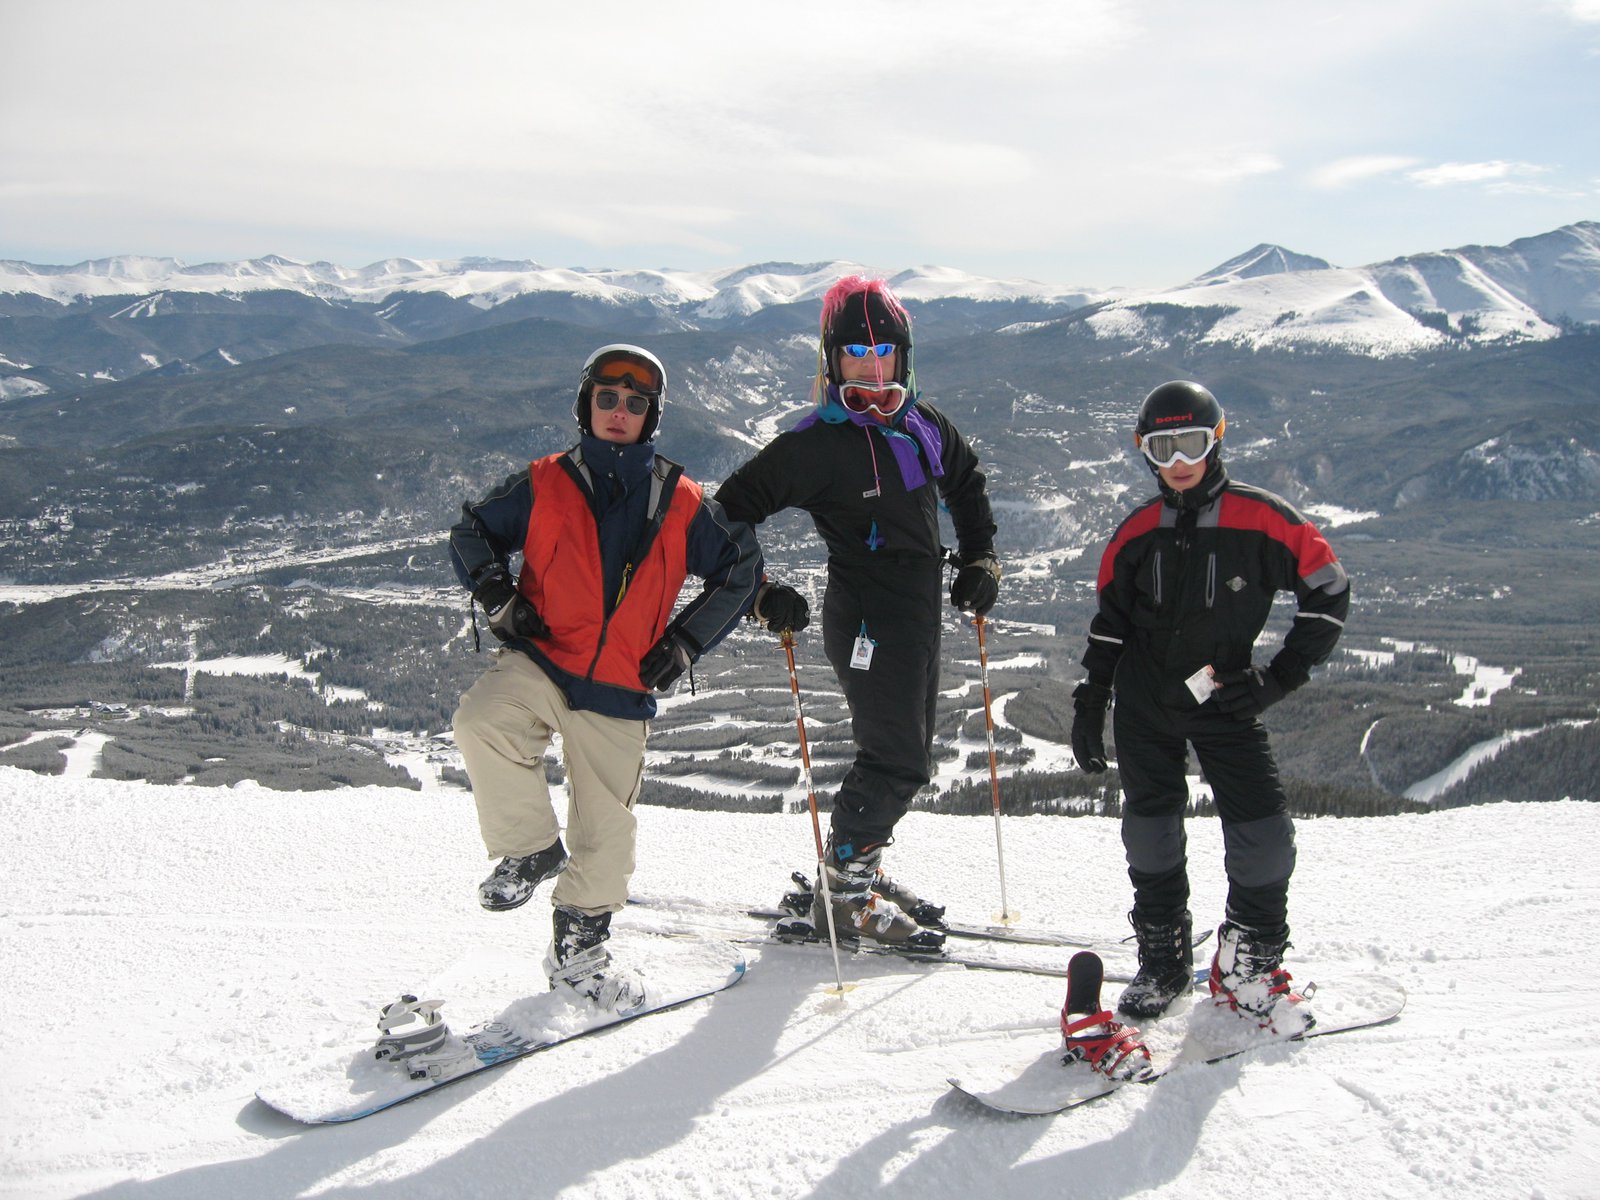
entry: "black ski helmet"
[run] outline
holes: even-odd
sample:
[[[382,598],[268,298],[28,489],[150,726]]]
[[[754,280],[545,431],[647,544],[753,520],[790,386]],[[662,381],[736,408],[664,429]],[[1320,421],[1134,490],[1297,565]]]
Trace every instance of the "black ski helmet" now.
[[[640,442],[650,441],[658,429],[665,398],[667,377],[664,366],[654,354],[636,345],[618,343],[603,346],[593,352],[583,365],[573,412],[583,433],[592,435],[590,398],[595,382],[625,383],[633,390],[650,397],[651,402],[640,437]]]
[[[1211,392],[1200,383],[1179,380],[1165,383],[1157,387],[1146,396],[1138,412],[1134,434],[1135,444],[1142,452],[1145,439],[1149,434],[1163,430],[1202,428],[1211,430],[1215,440],[1207,457],[1207,462],[1214,462],[1218,456],[1226,425],[1225,411]],[[1145,460],[1153,473],[1159,473],[1155,463],[1145,456]]]
[[[893,344],[899,352],[898,373],[891,382],[910,387],[912,341],[910,316],[884,280],[850,276],[835,283],[824,297],[821,321],[821,341],[824,373],[827,383],[837,385],[836,364],[837,354],[844,345]]]

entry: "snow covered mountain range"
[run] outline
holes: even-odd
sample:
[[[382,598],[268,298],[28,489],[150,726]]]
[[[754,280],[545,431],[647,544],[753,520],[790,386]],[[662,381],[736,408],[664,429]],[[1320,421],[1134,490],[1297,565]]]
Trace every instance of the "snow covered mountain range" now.
[[[1160,347],[1180,332],[1186,339],[1245,347],[1322,348],[1376,356],[1426,351],[1446,346],[1552,339],[1571,329],[1600,322],[1600,222],[1584,221],[1497,247],[1475,246],[1414,254],[1379,264],[1345,268],[1273,245],[1260,245],[1187,282],[1154,292],[1049,285],[1022,279],[989,279],[941,267],[919,267],[890,274],[902,297],[921,306],[978,305],[1000,320],[975,320],[993,329],[1053,321],[1084,322],[1097,340]],[[48,315],[46,310],[91,307],[104,318],[129,320],[194,311],[180,297],[213,296],[246,307],[270,294],[292,293],[371,314],[405,340],[420,298],[466,304],[494,324],[511,316],[550,315],[553,302],[652,320],[658,329],[710,329],[754,323],[771,314],[804,330],[814,318],[813,303],[842,273],[872,270],[850,262],[764,263],[717,271],[567,268],[488,258],[445,260],[390,259],[359,268],[269,256],[250,261],[188,265],[171,258],[120,256],[58,267],[0,260],[0,316]],[[0,324],[0,359],[22,367],[7,345]],[[806,313],[781,314],[790,305],[802,305]]]

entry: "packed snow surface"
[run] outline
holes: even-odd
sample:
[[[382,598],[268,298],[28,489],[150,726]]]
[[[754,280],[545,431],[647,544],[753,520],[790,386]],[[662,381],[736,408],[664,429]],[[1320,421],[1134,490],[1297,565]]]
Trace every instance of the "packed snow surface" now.
[[[1591,983],[1600,952],[1599,805],[1569,802],[1491,806],[1392,818],[1300,821],[1290,966],[1299,981],[1385,974],[1410,992],[1399,1022],[1189,1070],[1053,1118],[999,1119],[949,1093],[951,1064],[1048,1048],[1065,988],[1060,978],[846,957],[847,995],[829,996],[833,962],[821,949],[748,946],[745,981],[713,998],[585,1037],[347,1126],[302,1127],[253,1099],[260,1084],[312,1059],[355,1050],[374,1035],[378,1007],[492,952],[526,957],[526,996],[544,989],[535,967],[548,934],[546,892],[510,914],[480,911],[474,889],[488,868],[465,795],[375,788],[313,793],[161,786],[0,770],[0,944],[9,1032],[0,1100],[0,1196],[29,1198],[536,1197],[1101,1197],[1294,1196],[1549,1200],[1600,1195],[1600,1026]],[[620,960],[668,932],[751,937],[760,926],[717,905],[773,902],[815,852],[809,816],[752,816],[642,809],[635,893],[669,904],[619,914],[613,945]],[[1117,937],[1129,902],[1117,825],[1108,819],[1003,818],[1009,903],[1026,925]],[[911,815],[887,859],[891,871],[972,921],[1000,909],[993,819]],[[1197,924],[1221,917],[1221,843],[1215,821],[1194,820],[1189,845]],[[462,992],[443,996],[452,1023],[493,1017]],[[1006,947],[1012,956],[1064,966],[1067,950]],[[1131,954],[1108,950],[1107,970],[1127,969]]]

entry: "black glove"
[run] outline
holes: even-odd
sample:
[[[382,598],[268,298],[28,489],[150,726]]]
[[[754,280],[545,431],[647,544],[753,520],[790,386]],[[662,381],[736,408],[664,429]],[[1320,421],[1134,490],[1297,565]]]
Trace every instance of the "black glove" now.
[[[1074,758],[1080,769],[1089,774],[1099,774],[1105,772],[1108,766],[1104,741],[1104,727],[1112,696],[1112,690],[1106,685],[1087,679],[1074,690],[1074,717],[1071,729],[1071,745]]]
[[[793,587],[770,583],[763,583],[757,594],[752,610],[752,616],[768,630],[775,633],[797,632],[809,626],[809,607],[805,598]]]
[[[502,566],[496,566],[480,578],[471,596],[484,608],[492,632],[502,643],[517,638],[548,638],[550,631],[534,607],[517,590],[508,571]]]
[[[980,616],[986,615],[996,602],[1001,574],[998,562],[991,552],[982,552],[965,558],[952,583],[950,594],[951,604],[959,610],[972,612]]]
[[[690,651],[670,630],[646,654],[640,663],[639,670],[641,681],[646,686],[665,693],[693,661]]]
[[[1241,720],[1251,720],[1284,697],[1290,689],[1285,688],[1275,671],[1270,666],[1265,668],[1252,665],[1242,670],[1217,672],[1213,676],[1217,687],[1211,698],[1218,710]]]

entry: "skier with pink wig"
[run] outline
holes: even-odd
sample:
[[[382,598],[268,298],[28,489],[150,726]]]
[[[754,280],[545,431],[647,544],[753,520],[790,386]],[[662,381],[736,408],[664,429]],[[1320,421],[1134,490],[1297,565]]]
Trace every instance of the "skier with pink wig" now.
[[[948,418],[919,396],[912,359],[911,316],[884,281],[851,276],[838,281],[823,298],[814,410],[733,473],[715,495],[731,519],[755,524],[788,507],[808,511],[829,554],[822,618],[824,648],[848,703],[857,755],[834,800],[824,861],[836,928],[846,935],[931,948],[941,944],[943,910],[883,874],[881,856],[916,793],[929,782],[940,665],[942,572],[946,557],[940,536],[938,507],[948,507],[958,544],[950,601],[958,610],[985,615],[997,600],[1000,571],[994,552],[995,526],[977,454]],[[751,615],[773,632],[797,631],[809,623],[808,605],[793,587],[769,583],[759,592]],[[826,928],[823,912],[813,912],[818,929]]]

